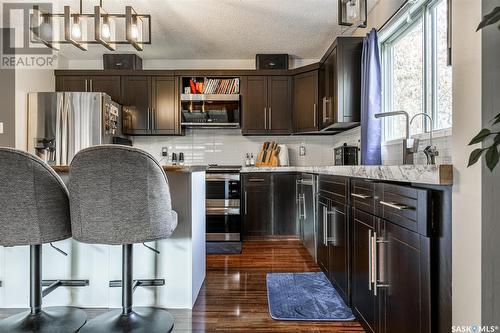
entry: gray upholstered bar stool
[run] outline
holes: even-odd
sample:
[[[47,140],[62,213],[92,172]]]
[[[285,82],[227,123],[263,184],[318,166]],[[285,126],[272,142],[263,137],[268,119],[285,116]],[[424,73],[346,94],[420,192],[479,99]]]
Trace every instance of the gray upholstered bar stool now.
[[[7,318],[0,322],[0,333],[26,332],[49,333],[59,333],[75,332],[85,324],[87,317],[84,311],[71,307],[54,307],[42,308],[42,298],[60,285],[71,285],[70,280],[57,280],[42,291],[42,273],[41,266],[42,244],[66,239],[71,237],[71,228],[68,192],[63,182],[51,168],[35,156],[22,151],[8,148],[0,148],[0,246],[13,246],[30,245],[30,310]]]
[[[138,284],[132,277],[133,268],[132,256],[134,243],[142,243],[167,238],[172,234],[177,225],[177,214],[172,210],[168,180],[162,168],[152,156],[141,150],[130,147],[115,145],[103,145],[85,149],[76,154],[71,164],[69,179],[70,202],[73,238],[84,243],[118,245],[122,245],[122,309],[108,312],[90,321],[81,329],[81,333],[142,332],[146,333],[171,332],[174,322],[172,316],[164,309],[149,307],[132,307],[132,292]]]

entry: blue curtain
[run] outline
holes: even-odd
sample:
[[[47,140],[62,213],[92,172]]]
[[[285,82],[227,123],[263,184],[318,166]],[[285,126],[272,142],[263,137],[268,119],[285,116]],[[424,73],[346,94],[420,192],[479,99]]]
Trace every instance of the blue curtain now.
[[[361,164],[366,165],[378,165],[382,164],[381,155],[381,120],[375,118],[374,114],[381,112],[381,71],[377,33],[376,29],[372,29],[364,39],[362,55],[362,76],[361,99]]]

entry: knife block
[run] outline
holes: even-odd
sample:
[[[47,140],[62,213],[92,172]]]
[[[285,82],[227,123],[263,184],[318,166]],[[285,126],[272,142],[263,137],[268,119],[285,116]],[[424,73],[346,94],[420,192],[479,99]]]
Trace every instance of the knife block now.
[[[261,151],[258,156],[255,166],[260,167],[275,167],[279,166],[279,162],[278,153],[276,150],[261,150]]]

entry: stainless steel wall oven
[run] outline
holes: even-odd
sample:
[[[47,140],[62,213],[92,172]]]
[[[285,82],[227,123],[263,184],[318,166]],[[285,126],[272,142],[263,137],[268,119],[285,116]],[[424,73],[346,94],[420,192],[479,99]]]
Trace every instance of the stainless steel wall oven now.
[[[206,173],[206,241],[241,241],[241,226],[240,203],[241,194],[240,173],[241,166],[216,166],[210,165]]]

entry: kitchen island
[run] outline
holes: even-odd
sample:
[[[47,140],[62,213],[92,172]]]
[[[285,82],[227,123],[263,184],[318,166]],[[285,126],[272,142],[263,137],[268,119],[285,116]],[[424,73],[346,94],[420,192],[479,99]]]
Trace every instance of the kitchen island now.
[[[205,278],[205,166],[180,167],[176,166],[164,166],[170,187],[172,206],[178,215],[178,226],[170,238],[146,244],[161,252],[156,254],[141,244],[134,245],[134,279],[164,279],[165,283],[161,286],[136,288],[134,295],[134,306],[155,306],[167,308],[177,308],[192,309]],[[43,244],[42,274],[44,280],[63,279],[78,279],[89,280],[89,286],[74,288],[61,287],[43,299],[44,306],[59,306],[68,305],[87,308],[115,308],[121,306],[121,288],[110,287],[110,280],[121,280],[121,246],[86,244],[67,239],[53,244],[69,254],[64,256],[51,248],[50,244]],[[23,264],[29,261],[29,246],[20,246],[8,248],[0,247],[0,308],[26,308],[29,304],[29,265]],[[54,167],[64,180],[68,180],[68,167]]]

